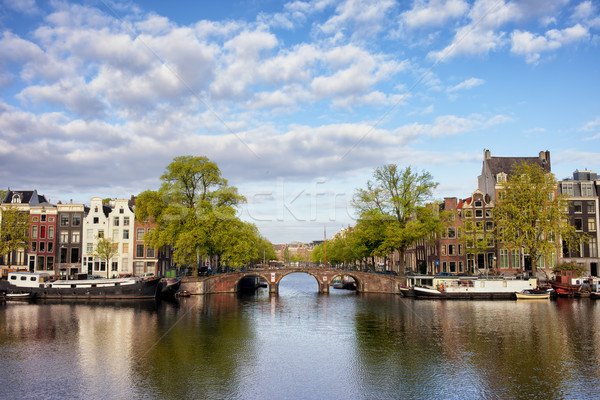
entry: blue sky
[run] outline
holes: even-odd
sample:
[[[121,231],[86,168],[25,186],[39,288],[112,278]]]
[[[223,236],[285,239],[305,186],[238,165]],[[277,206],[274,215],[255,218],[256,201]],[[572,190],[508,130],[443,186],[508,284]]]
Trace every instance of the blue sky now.
[[[595,1],[543,0],[515,1],[500,0],[338,1],[147,1],[143,2],[0,0],[0,187],[21,190],[36,189],[54,201],[88,203],[92,196],[125,198],[159,186],[159,178],[168,163],[178,155],[203,155],[218,163],[225,177],[249,199],[239,212],[274,243],[316,240],[354,223],[351,202],[355,190],[365,185],[374,168],[390,162],[430,172],[439,185],[434,197],[467,197],[476,189],[484,148],[496,156],[536,156],[541,151],[550,150],[553,171],[558,179],[568,178],[577,169],[600,170],[600,3]]]

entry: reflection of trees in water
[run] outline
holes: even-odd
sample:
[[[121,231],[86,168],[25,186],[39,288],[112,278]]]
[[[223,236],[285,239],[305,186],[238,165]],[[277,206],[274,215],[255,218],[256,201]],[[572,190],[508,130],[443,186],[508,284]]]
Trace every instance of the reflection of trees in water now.
[[[147,386],[151,390],[153,398],[226,398],[236,387],[236,379],[239,375],[238,367],[243,364],[245,360],[253,358],[253,348],[247,345],[252,334],[251,325],[243,316],[236,296],[231,294],[195,296],[181,300],[180,307],[162,307],[159,311],[158,323],[151,335],[151,339],[138,342],[137,354],[144,353],[140,358],[140,363],[135,365],[136,372],[142,377],[141,387]]]
[[[591,308],[586,306],[584,313],[569,309],[570,318],[565,318],[559,304],[552,302],[474,301],[431,301],[411,300],[390,296],[362,303],[364,307],[356,313],[357,341],[366,385],[373,385],[392,394],[401,391],[409,397],[495,396],[517,398],[543,393],[550,398],[565,397],[565,387],[573,388],[592,369],[594,383],[598,376],[596,351],[598,342],[598,324]],[[394,377],[381,383],[376,376],[390,376]]]

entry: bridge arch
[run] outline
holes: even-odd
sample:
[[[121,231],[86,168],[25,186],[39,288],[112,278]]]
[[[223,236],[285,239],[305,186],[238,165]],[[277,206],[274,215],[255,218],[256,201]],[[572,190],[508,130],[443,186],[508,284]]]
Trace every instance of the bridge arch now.
[[[399,285],[403,281],[396,277],[385,275],[364,272],[328,269],[284,268],[272,270],[252,270],[213,275],[208,277],[182,278],[182,290],[186,290],[190,293],[195,294],[224,293],[234,293],[238,291],[241,279],[248,276],[259,276],[267,282],[270,293],[277,294],[279,289],[279,284],[284,277],[293,273],[304,273],[312,276],[317,280],[319,287],[319,293],[329,293],[330,286],[335,277],[350,276],[355,280],[358,292],[370,293],[384,293],[399,294]]]

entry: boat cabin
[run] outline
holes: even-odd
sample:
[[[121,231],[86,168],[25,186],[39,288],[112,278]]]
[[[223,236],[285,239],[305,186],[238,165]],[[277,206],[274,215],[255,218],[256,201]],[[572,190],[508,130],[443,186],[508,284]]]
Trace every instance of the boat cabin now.
[[[51,279],[48,273],[17,272],[16,272],[10,272],[8,275],[8,283],[18,287],[37,288],[41,284]]]

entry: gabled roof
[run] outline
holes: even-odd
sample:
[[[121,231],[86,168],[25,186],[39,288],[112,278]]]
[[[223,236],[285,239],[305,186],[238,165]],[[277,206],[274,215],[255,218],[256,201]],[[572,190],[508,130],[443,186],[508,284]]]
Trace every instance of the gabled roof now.
[[[41,203],[48,203],[44,195],[38,195],[37,190],[29,191],[22,191],[8,190],[6,195],[2,201],[2,203],[28,204],[31,206],[38,205]]]
[[[487,174],[496,175],[500,173],[505,173],[509,175],[513,172],[513,169],[523,163],[530,164],[537,164],[544,170],[547,172],[551,172],[550,155],[550,151],[541,151],[538,157],[499,157],[491,156],[490,150],[484,150],[484,160],[483,171],[487,172]]]

